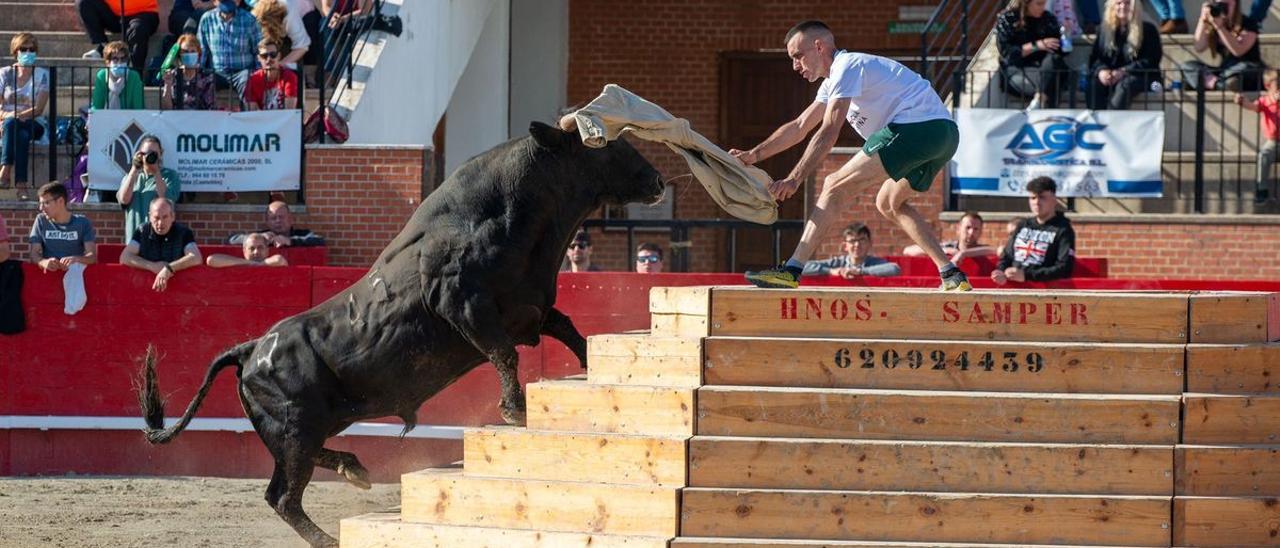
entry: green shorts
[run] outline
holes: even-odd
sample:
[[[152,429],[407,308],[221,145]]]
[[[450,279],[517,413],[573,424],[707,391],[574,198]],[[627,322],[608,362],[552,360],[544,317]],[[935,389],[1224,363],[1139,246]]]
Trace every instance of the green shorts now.
[[[959,140],[958,127],[954,121],[947,119],[937,119],[922,122],[901,124],[891,123],[868,138],[863,150],[868,155],[879,154],[881,162],[889,176],[896,180],[907,179],[911,188],[919,192],[927,191],[938,172],[944,168],[956,152]]]

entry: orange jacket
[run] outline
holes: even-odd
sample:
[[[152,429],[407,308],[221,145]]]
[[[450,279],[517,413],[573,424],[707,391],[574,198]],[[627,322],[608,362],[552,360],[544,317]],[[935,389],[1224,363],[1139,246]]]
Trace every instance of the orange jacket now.
[[[157,0],[103,0],[115,15],[132,16],[140,13],[151,12],[159,13],[159,8]],[[124,13],[120,12],[122,3],[123,3]]]

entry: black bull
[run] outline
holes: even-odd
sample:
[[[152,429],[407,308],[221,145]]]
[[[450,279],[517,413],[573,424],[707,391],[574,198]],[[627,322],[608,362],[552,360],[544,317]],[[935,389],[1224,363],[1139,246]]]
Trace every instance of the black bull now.
[[[239,368],[238,393],[246,413],[276,463],[265,497],[274,510],[312,545],[329,546],[336,542],[308,518],[300,503],[315,466],[332,469],[357,486],[368,488],[367,472],[353,454],[325,449],[323,442],[359,420],[397,415],[412,429],[420,404],[487,360],[495,365],[503,389],[499,404],[505,421],[523,424],[525,403],[518,379],[516,345],[536,345],[544,334],[563,342],[586,365],[586,343],[568,317],[554,308],[557,272],[577,226],[604,203],[655,202],[664,190],[658,171],[625,141],[616,141],[599,150],[585,147],[577,136],[536,122],[530,129],[531,137],[510,141],[467,162],[426,198],[400,233],[381,254],[367,274],[349,288],[312,309],[277,323],[261,338],[240,344],[216,357],[184,415],[169,428],[163,428],[164,413],[155,376],[154,360],[148,358],[139,394],[150,443],[167,443],[186,427],[220,371],[230,365]]]

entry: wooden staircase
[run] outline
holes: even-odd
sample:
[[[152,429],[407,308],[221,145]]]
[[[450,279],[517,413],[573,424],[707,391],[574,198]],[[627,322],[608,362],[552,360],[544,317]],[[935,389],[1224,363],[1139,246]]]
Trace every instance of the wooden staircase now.
[[[610,547],[1027,546],[1280,546],[1280,344],[1280,297],[1257,293],[976,292],[960,294],[904,290],[772,290],[705,288],[655,288],[650,297],[651,333],[591,337],[588,377],[528,385],[528,428],[490,427],[467,431],[462,469],[428,470],[403,476],[401,513],[366,515],[342,521],[342,546]]]

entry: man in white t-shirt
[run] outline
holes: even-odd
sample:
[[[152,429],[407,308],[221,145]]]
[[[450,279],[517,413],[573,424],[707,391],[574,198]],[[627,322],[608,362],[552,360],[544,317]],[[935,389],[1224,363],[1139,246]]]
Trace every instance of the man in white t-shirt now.
[[[746,165],[755,164],[793,146],[818,127],[799,162],[787,177],[770,184],[770,192],[780,201],[791,197],[806,178],[813,176],[837,140],[841,124],[846,121],[867,140],[864,148],[842,167],[827,176],[795,252],[787,262],[773,269],[746,273],[747,280],[759,287],[796,288],[803,268],[833,224],[839,223],[850,198],[872,184],[881,184],[876,200],[877,210],[900,226],[938,266],[944,291],[967,291],[972,289],[964,274],[950,262],[923,216],[906,202],[916,192],[927,192],[936,174],[952,159],[959,141],[958,127],[929,82],[899,63],[879,56],[836,50],[831,29],[819,21],[806,21],[795,26],[786,35],[786,46],[795,71],[810,82],[825,78],[814,101],[794,120],[785,124],[753,149],[728,151]]]

